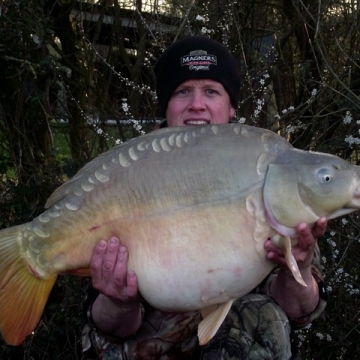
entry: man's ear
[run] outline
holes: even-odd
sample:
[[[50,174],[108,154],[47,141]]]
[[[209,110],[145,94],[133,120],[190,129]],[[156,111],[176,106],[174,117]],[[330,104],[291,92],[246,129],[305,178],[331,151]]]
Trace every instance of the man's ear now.
[[[232,105],[230,106],[229,117],[230,119],[234,117],[236,110]]]

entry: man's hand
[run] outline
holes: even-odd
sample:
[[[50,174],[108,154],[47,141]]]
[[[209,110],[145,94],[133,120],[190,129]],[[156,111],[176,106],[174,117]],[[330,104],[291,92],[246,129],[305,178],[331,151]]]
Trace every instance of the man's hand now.
[[[134,271],[128,271],[128,250],[120,242],[118,238],[112,237],[107,241],[101,240],[97,245],[92,255],[90,262],[90,268],[93,287],[103,294],[111,298],[115,301],[118,300],[119,302],[130,303],[134,301],[138,301],[138,284],[137,277]]]
[[[121,337],[125,337],[131,335],[137,331],[141,325],[142,317],[140,299],[138,292],[138,284],[137,277],[134,271],[128,271],[128,251],[120,242],[119,238],[113,237],[107,241],[101,240],[97,245],[92,255],[90,262],[90,268],[92,279],[93,287],[100,292],[92,307],[92,316],[95,323],[102,331]]]
[[[292,252],[298,264],[300,271],[305,269],[311,267],[312,262],[313,258],[314,248],[317,238],[324,235],[327,225],[327,221],[325,217],[319,219],[315,225],[315,227],[311,230],[307,224],[302,223],[297,226],[297,230],[299,237],[297,245],[292,247]],[[286,266],[286,263],[283,251],[275,246],[269,238],[265,243],[264,247],[267,252],[267,258],[270,260],[275,262],[281,266]]]
[[[277,263],[280,267],[276,277],[273,280],[270,286],[271,295],[284,311],[291,319],[295,319],[303,317],[311,313],[316,307],[319,301],[319,293],[317,284],[312,274],[312,264],[316,239],[324,234],[327,226],[327,222],[326,218],[320,218],[313,229],[311,231],[307,224],[303,223],[298,225],[297,230],[299,237],[298,244],[292,248],[292,252],[298,264],[302,276],[308,287],[305,287],[299,284],[294,278],[291,272],[287,267],[284,256],[283,251],[275,246],[271,240],[267,240],[264,246],[267,253],[267,258]]]

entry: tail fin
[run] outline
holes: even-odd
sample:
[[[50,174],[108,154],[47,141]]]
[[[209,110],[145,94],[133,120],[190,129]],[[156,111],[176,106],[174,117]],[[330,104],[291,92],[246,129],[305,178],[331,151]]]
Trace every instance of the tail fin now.
[[[20,253],[19,241],[24,228],[25,224],[0,231],[0,330],[5,341],[11,345],[18,345],[24,340],[27,335],[31,334],[41,318],[42,313],[50,292],[55,282],[56,277],[48,279],[41,279],[34,276],[29,270]]]

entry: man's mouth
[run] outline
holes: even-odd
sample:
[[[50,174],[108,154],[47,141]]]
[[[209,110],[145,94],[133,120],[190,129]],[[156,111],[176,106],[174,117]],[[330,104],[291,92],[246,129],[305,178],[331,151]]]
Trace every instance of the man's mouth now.
[[[211,121],[200,119],[192,119],[190,120],[186,120],[183,122],[187,125],[203,125],[211,123],[209,122]]]

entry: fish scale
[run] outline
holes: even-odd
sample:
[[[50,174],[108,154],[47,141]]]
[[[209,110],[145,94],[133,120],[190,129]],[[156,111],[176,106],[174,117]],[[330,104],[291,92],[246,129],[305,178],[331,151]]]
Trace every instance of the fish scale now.
[[[322,215],[330,219],[360,209],[360,193],[359,168],[333,155],[307,152],[295,149],[284,139],[270,131],[238,124],[223,124],[162,129],[128,141],[113,148],[88,163],[70,180],[54,191],[46,203],[46,210],[31,222],[0,231],[0,330],[6,342],[17,346],[33,331],[39,321],[49,293],[58,275],[64,273],[85,274],[94,248],[99,240],[117,236],[129,251],[129,268],[137,273],[141,295],[149,304],[163,311],[185,311],[202,310],[217,305],[199,325],[199,342],[203,344],[210,340],[221,324],[233,301],[247,293],[256,286],[271,272],[275,265],[265,257],[264,243],[269,237],[285,251],[287,262],[297,281],[304,284],[295,260],[291,253],[291,242],[296,243],[296,226],[304,221],[312,226]]]

